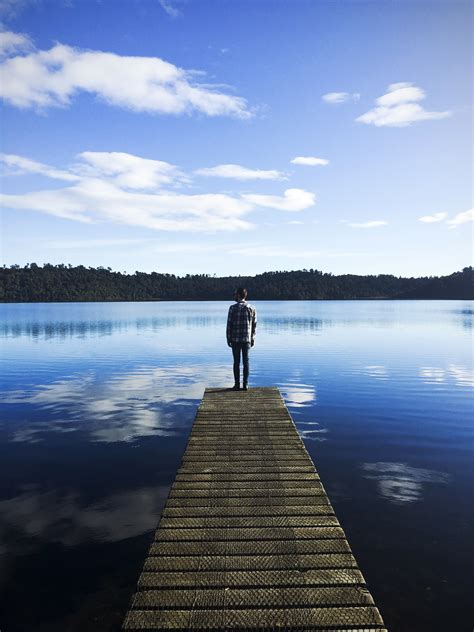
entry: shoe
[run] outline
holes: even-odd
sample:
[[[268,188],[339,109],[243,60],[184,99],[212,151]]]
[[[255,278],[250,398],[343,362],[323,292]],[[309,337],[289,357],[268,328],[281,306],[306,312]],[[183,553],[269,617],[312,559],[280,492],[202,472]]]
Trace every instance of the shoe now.
[[[242,390],[244,391],[248,391],[248,385],[246,384],[244,384]]]
[[[240,390],[240,388],[239,384],[234,384],[234,385],[231,390],[238,391]]]

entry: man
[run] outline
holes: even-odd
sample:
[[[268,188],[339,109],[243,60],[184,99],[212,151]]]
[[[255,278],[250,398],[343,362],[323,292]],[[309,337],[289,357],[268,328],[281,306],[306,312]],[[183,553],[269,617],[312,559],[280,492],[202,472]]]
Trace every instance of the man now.
[[[233,354],[234,390],[240,390],[240,357],[242,354],[243,368],[243,390],[248,391],[249,365],[249,349],[254,346],[255,340],[257,321],[256,309],[246,301],[248,291],[244,288],[238,288],[235,293],[234,298],[236,303],[229,308],[227,323],[227,343],[232,349]]]

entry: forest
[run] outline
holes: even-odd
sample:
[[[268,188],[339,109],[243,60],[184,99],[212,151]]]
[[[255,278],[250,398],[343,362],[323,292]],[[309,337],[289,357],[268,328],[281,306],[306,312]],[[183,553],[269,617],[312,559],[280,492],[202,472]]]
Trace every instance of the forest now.
[[[247,287],[250,300],[333,300],[356,299],[474,299],[474,272],[471,266],[447,276],[413,277],[400,277],[384,274],[376,275],[332,274],[313,269],[305,270],[267,272],[253,276],[233,276],[219,277],[214,275],[192,274],[181,276],[156,272],[146,273],[137,271],[132,274],[113,271],[109,268],[45,264],[41,266],[31,262],[23,267],[16,265],[0,267],[0,302],[63,302],[86,301],[146,301],[169,300],[231,300],[236,287]]]

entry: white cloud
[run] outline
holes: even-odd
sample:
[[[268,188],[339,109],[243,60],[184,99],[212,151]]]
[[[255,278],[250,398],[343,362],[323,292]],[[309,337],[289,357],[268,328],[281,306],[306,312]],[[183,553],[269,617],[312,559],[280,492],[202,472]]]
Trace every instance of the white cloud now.
[[[69,187],[53,190],[45,190],[19,195],[1,195],[0,199],[4,207],[13,209],[38,211],[73,220],[90,223],[96,221],[109,221],[127,225],[140,226],[156,230],[223,231],[251,228],[251,224],[240,218],[251,210],[252,206],[245,201],[225,194],[211,194],[191,195],[166,192],[154,194],[123,190],[112,183],[97,179],[89,178]]]
[[[402,83],[389,84],[387,93],[376,99],[376,106],[372,109],[357,118],[356,121],[377,126],[402,127],[408,126],[417,121],[441,119],[449,117],[452,113],[449,111],[439,112],[426,110],[416,102],[425,99],[426,93],[420,88],[410,83],[402,82]]]
[[[241,196],[246,202],[260,206],[286,211],[294,212],[303,210],[314,205],[316,201],[315,194],[301,189],[287,189],[282,196],[268,195],[252,194],[248,194]]]
[[[180,16],[181,12],[168,0],[158,0],[160,5],[163,9],[170,17],[175,18]]]
[[[467,222],[474,221],[474,209],[470,209],[470,210],[463,212],[457,214],[453,219],[446,222],[449,226],[450,229],[456,228],[457,226]]]
[[[427,223],[435,223],[439,222],[443,220],[447,217],[447,213],[441,212],[432,215],[424,216],[418,218],[420,222]]]
[[[251,228],[252,224],[243,217],[258,207],[267,207],[290,211],[298,211],[313,205],[315,201],[315,194],[299,189],[287,189],[283,196],[246,194],[239,196],[220,193],[188,194],[165,190],[161,186],[172,184],[177,180],[186,182],[186,176],[175,166],[165,162],[147,159],[120,152],[84,152],[78,156],[83,161],[74,165],[68,170],[60,170],[20,156],[10,155],[0,155],[1,159],[10,167],[16,168],[18,172],[39,173],[53,179],[70,180],[72,185],[57,189],[46,189],[20,194],[1,194],[0,201],[5,208],[43,212],[59,217],[87,223],[104,221],[168,231],[231,231]]]
[[[310,156],[304,157],[301,156],[293,158],[290,162],[293,164],[309,166],[325,166],[329,164],[329,160]]]
[[[32,173],[42,175],[54,179],[70,181],[78,181],[79,177],[67,171],[60,170],[45,164],[13,154],[8,154],[0,153],[0,160],[8,169],[8,175],[19,175],[27,173]]]
[[[274,180],[285,179],[285,175],[277,170],[266,170],[252,169],[234,164],[223,164],[208,168],[202,168],[195,171],[195,173],[202,176],[213,177],[228,178],[242,180]]]
[[[358,101],[360,97],[360,93],[336,92],[330,92],[322,95],[322,100],[328,103],[333,104],[337,104],[346,102],[350,100]]]
[[[370,221],[359,223],[347,223],[348,226],[355,228],[374,228],[388,225],[388,222],[383,220],[372,220],[374,221]]]
[[[30,39],[25,35],[8,31],[0,32],[0,57],[22,51],[29,50],[33,47]]]
[[[231,116],[239,118],[248,118],[252,115],[244,98],[223,93],[221,87],[196,83],[195,79],[198,73],[184,70],[157,57],[139,57],[125,56],[99,51],[86,51],[56,43],[50,50],[36,50],[28,54],[13,56],[4,60],[0,65],[2,76],[1,97],[15,107],[44,109],[49,107],[68,106],[78,93],[85,92],[93,94],[109,104],[139,112],[180,115],[188,113],[197,112],[210,116]]]
[[[86,175],[113,176],[113,181],[119,186],[134,189],[154,189],[166,184],[170,184],[178,179],[186,179],[176,166],[164,161],[152,160],[121,152],[84,152],[79,155],[88,164],[78,169]]]
[[[304,225],[304,221],[294,220],[292,221],[287,222],[288,225]]]
[[[60,170],[45,164],[16,155],[0,153],[0,160],[8,169],[7,175],[18,175],[28,173],[34,173],[54,179],[79,182],[83,178],[105,178],[121,187],[135,189],[155,189],[165,184],[171,184],[175,182],[187,182],[188,178],[174,165],[163,161],[147,159],[123,152],[89,152],[79,153],[80,162],[75,164],[67,170]]]

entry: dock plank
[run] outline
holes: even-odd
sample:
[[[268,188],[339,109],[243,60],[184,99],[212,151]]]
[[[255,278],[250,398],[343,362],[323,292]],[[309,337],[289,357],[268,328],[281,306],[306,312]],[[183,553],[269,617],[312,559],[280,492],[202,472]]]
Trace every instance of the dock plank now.
[[[310,457],[277,388],[256,388],[243,393],[222,389],[207,389],[197,413],[188,444],[139,579],[137,590],[123,624],[123,630],[183,631],[187,630],[285,632],[301,630],[352,632],[387,632]]]

